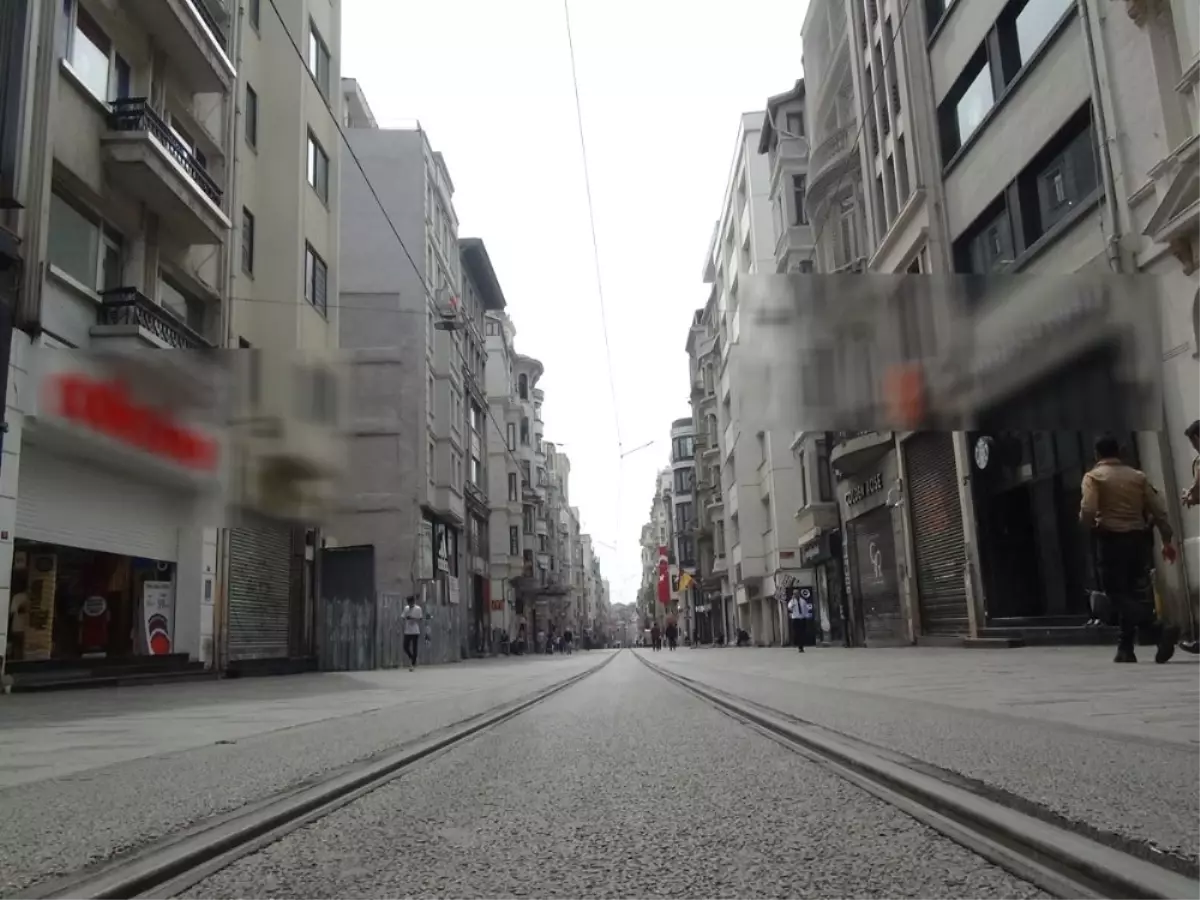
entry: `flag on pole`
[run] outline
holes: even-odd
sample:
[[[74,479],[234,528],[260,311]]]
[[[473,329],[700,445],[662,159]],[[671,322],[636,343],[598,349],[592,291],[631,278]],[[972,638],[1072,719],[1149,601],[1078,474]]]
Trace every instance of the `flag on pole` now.
[[[685,572],[680,575],[678,585],[678,590],[681,592],[686,591],[694,582],[694,580],[690,573]]]

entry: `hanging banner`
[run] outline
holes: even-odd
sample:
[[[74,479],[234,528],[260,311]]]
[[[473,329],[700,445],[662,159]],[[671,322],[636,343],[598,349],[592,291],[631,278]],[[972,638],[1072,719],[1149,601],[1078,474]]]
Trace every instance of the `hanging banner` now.
[[[149,655],[169,655],[173,650],[174,583],[170,581],[144,581],[142,587],[143,641],[143,652]]]
[[[671,579],[670,575],[667,548],[660,545],[659,552],[658,573],[659,571],[657,594],[658,601],[665,606],[669,606],[671,599]]]

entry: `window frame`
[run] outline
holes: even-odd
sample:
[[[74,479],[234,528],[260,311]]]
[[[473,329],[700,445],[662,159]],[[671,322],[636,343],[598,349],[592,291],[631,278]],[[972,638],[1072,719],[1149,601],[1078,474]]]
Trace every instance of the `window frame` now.
[[[259,98],[256,91],[248,81],[245,86],[245,110],[243,131],[246,144],[253,150],[258,151],[258,126]]]
[[[51,213],[48,224],[46,253],[48,264],[80,286],[97,294],[109,289],[125,286],[121,284],[107,284],[106,265],[109,257],[106,251],[116,250],[119,271],[123,272],[126,259],[126,242],[124,234],[113,226],[101,215],[84,203],[57,186],[53,186],[51,192]],[[72,213],[92,228],[92,233],[90,237],[92,258],[89,262],[93,271],[86,281],[80,279],[78,274],[50,257],[54,200],[57,200]]]
[[[330,181],[330,157],[311,128],[308,131],[307,162],[306,180],[323,204],[328,204]]]
[[[328,314],[328,264],[309,241],[305,241],[304,269],[305,281],[305,299],[309,302],[311,307],[324,317]],[[317,270],[324,273],[322,296],[318,305],[316,278]]]
[[[255,230],[256,222],[255,215],[246,207],[242,207],[241,264],[243,273],[253,278],[256,246],[256,234]]]
[[[132,95],[133,67],[119,52],[114,39],[88,10],[82,7],[79,0],[63,0],[64,25],[62,53],[61,57],[78,83],[97,100],[106,105],[117,99],[124,99]],[[106,84],[103,92],[98,92],[86,77],[85,68],[74,58],[77,38],[81,33],[98,52],[103,52],[107,60]],[[99,47],[79,26],[80,13],[84,16],[86,21],[107,44],[105,48]],[[128,79],[122,92],[120,82],[120,70],[123,66]]]
[[[247,17],[253,29],[261,34],[261,0],[247,0]]]
[[[791,227],[798,227],[810,225],[805,205],[807,190],[807,174],[792,174],[790,188],[792,204]]]
[[[309,36],[307,60],[307,67],[318,88],[324,96],[328,97],[331,89],[331,78],[332,58],[329,46],[314,21],[310,17],[309,24]]]

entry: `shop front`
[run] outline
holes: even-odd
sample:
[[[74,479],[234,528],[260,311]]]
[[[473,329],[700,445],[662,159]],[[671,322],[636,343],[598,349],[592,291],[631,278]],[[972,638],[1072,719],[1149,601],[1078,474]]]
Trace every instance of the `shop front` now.
[[[890,452],[872,468],[840,482],[841,492],[839,499],[845,532],[844,545],[848,558],[845,581],[850,599],[851,643],[869,646],[898,646],[910,643],[900,590],[898,548],[904,547],[902,536],[896,533],[902,528],[894,509],[898,479],[895,453]]]
[[[968,610],[966,549],[961,502],[959,493],[952,433],[947,432],[917,432],[900,442],[904,458],[904,478],[912,536],[920,630],[923,635],[966,636],[970,629]]]
[[[840,530],[821,532],[799,548],[800,564],[812,572],[815,597],[814,608],[817,641],[832,644],[845,644],[849,631],[849,613],[846,603],[846,596],[842,587]]]
[[[207,526],[220,485],[221,443],[214,432],[171,411],[160,396],[149,400],[106,367],[102,358],[62,354],[32,367],[25,394],[33,399],[21,413],[18,452],[5,455],[4,467],[14,467],[17,497],[13,519],[0,525],[13,546],[5,666],[14,677],[36,675],[41,669],[84,668],[150,657],[212,663],[216,530]]]

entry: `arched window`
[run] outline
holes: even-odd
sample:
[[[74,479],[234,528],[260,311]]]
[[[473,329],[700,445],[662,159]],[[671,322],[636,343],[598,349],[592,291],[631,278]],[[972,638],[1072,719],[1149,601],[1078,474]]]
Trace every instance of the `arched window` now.
[[[524,400],[528,400],[528,380],[526,374],[520,374],[518,381],[518,387],[520,399]]]

